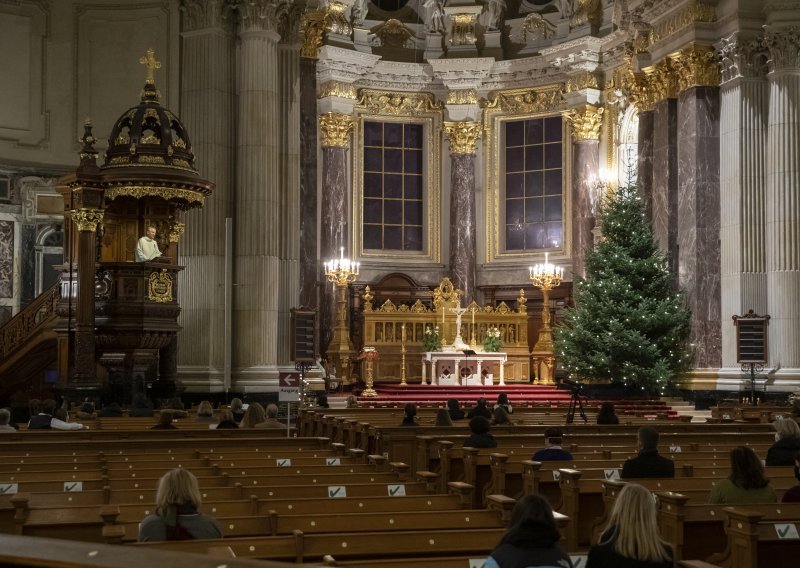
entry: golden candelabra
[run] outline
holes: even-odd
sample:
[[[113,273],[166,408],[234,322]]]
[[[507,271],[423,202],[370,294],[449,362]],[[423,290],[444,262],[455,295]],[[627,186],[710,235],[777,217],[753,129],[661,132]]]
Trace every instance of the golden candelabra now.
[[[349,362],[353,351],[353,347],[346,324],[346,291],[349,284],[354,282],[359,273],[360,263],[344,258],[343,247],[340,251],[340,258],[324,262],[324,270],[327,280],[335,285],[337,292],[337,321],[331,342],[327,350],[328,358],[335,360],[341,371],[343,382],[350,382]]]
[[[360,396],[371,397],[377,396],[379,394],[374,390],[373,367],[373,362],[379,360],[379,352],[373,347],[364,347],[361,356],[366,362],[366,387]]]
[[[552,334],[549,299],[550,290],[560,285],[563,278],[563,268],[549,263],[549,255],[545,252],[545,263],[530,267],[530,280],[534,286],[541,288],[543,296],[542,324],[537,341],[533,349],[533,359],[535,379],[541,384],[553,384],[555,364],[554,344],[552,338]]]
[[[407,386],[406,371],[406,354],[407,350],[406,345],[406,325],[404,322],[401,327],[401,386]]]

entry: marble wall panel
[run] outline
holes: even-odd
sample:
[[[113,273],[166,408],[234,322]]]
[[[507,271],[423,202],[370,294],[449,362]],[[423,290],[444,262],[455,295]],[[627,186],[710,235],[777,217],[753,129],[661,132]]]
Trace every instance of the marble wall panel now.
[[[469,304],[476,296],[476,224],[475,201],[475,156],[471,154],[451,154],[450,233],[450,268],[453,284],[464,292],[464,305]]]
[[[677,119],[677,99],[666,99],[658,102],[653,112],[653,151],[651,216],[654,234],[662,250],[670,255],[670,268],[674,274],[677,273],[677,224],[676,219],[678,204],[678,190]]]
[[[14,222],[2,220],[0,223],[0,298],[12,298],[14,294],[13,280],[15,243],[14,232]]]
[[[37,225],[27,223],[22,225],[20,249],[21,291],[21,304],[24,306],[31,302],[36,296],[36,254],[35,249],[36,241]]]
[[[719,232],[720,228],[719,133],[719,89],[714,87],[696,87],[681,93],[678,103],[678,222],[677,239],[679,250],[679,278],[692,312],[692,337],[696,352],[695,368],[718,368],[721,364],[721,312]]]
[[[318,209],[317,186],[317,110],[316,87],[316,60],[301,57],[300,66],[300,201],[301,206],[300,221],[300,288],[299,301],[302,306],[317,306],[317,285],[319,273],[317,243],[317,217]]]
[[[637,179],[645,204],[649,219],[652,218],[653,162],[653,143],[654,111],[647,111],[639,113],[639,120],[637,146],[638,153],[637,158]]]
[[[593,185],[599,177],[599,140],[584,140],[573,144],[572,195],[572,251],[573,277],[585,277],[585,259],[586,253],[593,245],[593,239],[592,230],[594,226],[594,218],[592,208],[592,197]]]

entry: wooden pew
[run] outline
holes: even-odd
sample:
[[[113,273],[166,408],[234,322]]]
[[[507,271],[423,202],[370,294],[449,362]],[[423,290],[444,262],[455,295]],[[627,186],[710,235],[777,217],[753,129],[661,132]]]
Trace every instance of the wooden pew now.
[[[767,566],[796,566],[800,557],[800,538],[785,538],[791,530],[795,535],[800,527],[800,517],[793,510],[791,516],[783,515],[776,516],[768,512],[755,508],[748,506],[726,508],[725,530],[728,538],[728,544],[724,553],[711,561],[727,568],[757,568]]]

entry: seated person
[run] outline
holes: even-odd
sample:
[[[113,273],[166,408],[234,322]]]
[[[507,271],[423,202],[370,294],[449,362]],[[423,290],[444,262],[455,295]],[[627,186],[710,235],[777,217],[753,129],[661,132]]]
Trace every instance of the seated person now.
[[[407,403],[404,408],[404,416],[400,426],[419,426],[418,422],[416,421],[417,407],[411,403]]]
[[[161,410],[159,416],[159,422],[149,429],[178,429],[173,423],[174,418],[172,412],[168,410]]]
[[[488,419],[492,419],[492,414],[491,410],[487,406],[487,402],[485,398],[479,398],[477,401],[475,408],[474,406],[468,413],[466,417],[470,419],[476,416],[482,416]]]
[[[170,410],[174,418],[184,418],[188,416],[188,412],[186,412],[184,405],[180,398],[176,396],[170,399],[164,409]]]
[[[279,410],[277,404],[271,403],[267,405],[265,412],[265,420],[255,425],[254,428],[259,429],[286,429],[286,424],[281,423],[277,418]]]
[[[460,420],[465,418],[465,413],[460,407],[459,401],[455,398],[447,399],[447,408],[449,415],[452,420]]]
[[[263,423],[266,419],[266,414],[262,405],[257,402],[251,402],[248,406],[240,423],[240,428],[255,428],[258,424]]]
[[[550,427],[545,430],[544,435],[546,443],[546,447],[536,452],[532,458],[535,461],[568,461],[573,459],[572,453],[562,448],[563,437],[563,433],[561,429],[556,427]]]
[[[0,410],[0,434],[7,433],[18,432],[14,427],[9,425],[11,414],[9,410],[4,408]]]
[[[28,430],[43,429],[51,429],[51,424],[53,417],[53,415],[57,407],[57,403],[52,399],[46,399],[41,405],[41,409],[37,414],[32,415],[28,423]]]
[[[730,453],[731,472],[729,477],[717,483],[713,488],[709,496],[708,502],[712,504],[742,504],[773,503],[777,502],[777,495],[764,475],[764,469],[761,461],[752,449],[746,446],[733,447]]]
[[[215,518],[199,513],[198,509],[201,503],[201,495],[196,477],[186,469],[178,468],[170,471],[160,479],[156,499],[156,514],[145,517],[140,524],[138,538],[139,542],[152,541],[164,541],[221,538],[223,534]]]
[[[503,406],[496,406],[493,411],[493,415],[492,422],[493,425],[513,425],[514,423],[510,418],[510,416]]]
[[[73,430],[88,429],[88,427],[80,423],[68,421],[68,414],[66,410],[62,408],[58,408],[54,412],[53,418],[51,420],[51,429],[60,430]]]
[[[510,403],[508,399],[508,395],[505,393],[499,393],[496,404],[495,404],[493,409],[502,408],[509,414],[513,413],[513,408]]]
[[[96,419],[98,415],[92,402],[87,401],[82,404],[77,412],[78,419],[83,420],[92,420]]]
[[[498,446],[496,441],[490,432],[491,425],[488,419],[482,416],[474,416],[469,422],[469,426],[472,434],[464,440],[463,447],[485,448],[494,448]]]
[[[657,447],[659,439],[659,432],[651,426],[643,426],[638,431],[638,447],[639,451],[637,457],[631,458],[624,463],[621,475],[622,479],[641,478],[674,478],[674,463],[670,459],[660,456]]]
[[[196,414],[195,422],[200,422],[209,423],[214,422],[214,413],[213,408],[210,402],[206,400],[202,400],[198,406]]]
[[[232,398],[230,405],[230,409],[234,417],[234,420],[238,423],[240,423],[245,413],[243,401],[238,398]]]
[[[619,419],[615,412],[615,407],[613,403],[607,401],[603,402],[597,415],[596,423],[600,425],[606,425],[619,424]]]
[[[220,420],[217,426],[217,429],[238,429],[239,426],[234,419],[232,411],[228,409],[223,409],[220,414]]]
[[[448,414],[448,409],[440,408],[437,412],[435,419],[434,426],[452,426],[454,425],[449,413]]]
[[[795,503],[800,502],[800,483],[799,484],[786,491],[782,499],[782,502],[787,503]],[[794,474],[796,479],[800,482],[800,452],[798,452],[794,458]]]
[[[775,442],[768,450],[766,458],[766,466],[786,466],[794,464],[794,457],[800,449],[800,426],[791,418],[775,420],[772,425],[776,431]]]
[[[116,402],[110,402],[105,404],[98,413],[98,417],[119,417],[123,416],[123,412],[121,406]]]

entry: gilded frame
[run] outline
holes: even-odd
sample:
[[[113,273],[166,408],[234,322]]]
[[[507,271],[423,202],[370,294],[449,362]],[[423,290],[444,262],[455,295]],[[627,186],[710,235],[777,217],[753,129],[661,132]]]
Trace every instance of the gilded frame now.
[[[353,133],[353,200],[351,204],[353,213],[352,234],[355,259],[376,260],[390,259],[394,262],[413,264],[421,262],[441,263],[441,142],[442,112],[430,93],[390,93],[393,97],[425,103],[406,106],[407,112],[401,111],[403,107],[380,109],[369,103],[382,96],[380,91],[368,91],[366,95],[362,94],[361,101],[368,101],[354,108],[355,126]],[[423,155],[429,158],[423,162],[423,252],[415,252],[363,249],[363,202],[364,198],[363,175],[363,148],[364,124],[366,120],[402,123],[421,123],[423,127]]]
[[[503,123],[512,120],[521,120],[559,115],[563,117],[564,110],[560,95],[563,86],[559,84],[527,90],[501,92],[495,93],[491,101],[484,105],[483,121],[484,133],[484,146],[486,150],[485,175],[486,199],[486,236],[485,251],[487,264],[518,264],[522,260],[540,256],[548,252],[553,260],[570,259],[572,237],[571,232],[572,221],[571,206],[572,154],[571,131],[565,119],[562,124],[562,209],[563,213],[562,226],[562,243],[557,247],[532,251],[508,252],[504,250],[504,209],[501,200],[504,194],[501,179],[504,172],[504,165],[501,153],[502,129]],[[526,112],[527,109],[504,108],[502,101],[507,97],[520,98],[534,92],[544,100],[559,101],[551,106]],[[559,90],[559,96],[552,96]]]

